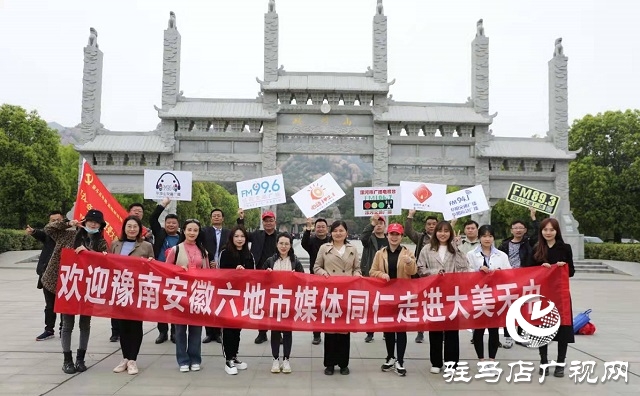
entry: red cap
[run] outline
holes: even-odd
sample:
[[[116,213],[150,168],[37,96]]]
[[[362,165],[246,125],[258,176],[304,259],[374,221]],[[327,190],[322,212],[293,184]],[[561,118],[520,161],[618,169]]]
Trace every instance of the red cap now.
[[[261,219],[262,218],[263,221],[266,218],[270,217],[275,219],[276,218],[275,214],[271,211],[267,211],[263,212]]]
[[[397,233],[403,235],[404,233],[404,229],[402,225],[397,223],[392,223],[394,224],[390,224],[387,229],[387,233]]]

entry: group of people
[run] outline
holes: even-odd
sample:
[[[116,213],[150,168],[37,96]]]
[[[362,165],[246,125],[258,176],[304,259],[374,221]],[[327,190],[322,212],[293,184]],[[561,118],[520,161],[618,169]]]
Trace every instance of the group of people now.
[[[475,271],[489,272],[529,266],[569,265],[571,277],[574,271],[570,245],[563,242],[558,221],[549,217],[538,224],[531,210],[535,236],[529,239],[525,222],[518,220],[511,224],[512,235],[496,249],[494,229],[489,225],[480,226],[472,220],[464,224],[465,240],[453,231],[453,223],[428,217],[423,233],[413,229],[414,211],[410,211],[404,225],[396,223],[387,225],[383,217],[375,215],[361,234],[363,249],[361,258],[355,246],[349,242],[347,223],[335,220],[330,226],[325,219],[308,219],[300,244],[310,255],[310,272],[320,276],[369,276],[387,280],[434,276],[439,274]],[[180,224],[176,214],[167,214],[162,227],[159,218],[170,202],[166,197],[151,215],[151,230],[142,226],[143,208],[140,203],[129,206],[129,216],[124,220],[119,239],[108,245],[103,232],[106,225],[103,214],[97,210],[90,210],[82,221],[64,219],[60,212],[52,212],[43,231],[27,227],[26,232],[45,243],[37,268],[38,287],[43,289],[45,300],[45,331],[35,339],[39,341],[53,338],[56,316],[54,311],[55,295],[62,248],[73,248],[79,254],[86,250],[111,254],[149,258],[190,269],[196,268],[281,271],[283,276],[295,272],[305,272],[294,252],[292,234],[276,231],[276,215],[268,210],[262,213],[262,229],[247,233],[244,224],[244,211],[238,210],[237,225],[230,229],[223,228],[224,214],[219,208],[211,211],[211,226],[203,227],[198,220],[189,219]],[[170,339],[176,344],[176,358],[180,372],[201,370],[201,344],[215,341],[222,344],[226,373],[234,375],[248,366],[238,357],[241,329],[207,327],[204,340],[201,326],[158,323],[158,344]],[[111,341],[120,341],[123,359],[112,371],[138,374],[137,358],[143,339],[142,321],[113,318]],[[85,357],[89,338],[91,317],[81,315],[79,319],[80,338],[75,363],[71,352],[71,336],[76,316],[61,314],[61,341],[63,353],[63,371],[69,374],[86,371]],[[440,373],[445,362],[459,362],[459,330],[429,331],[431,373]],[[324,374],[333,375],[337,365],[341,375],[349,375],[350,333],[324,333]],[[405,376],[404,356],[407,344],[407,332],[384,332],[387,355],[380,369]],[[292,332],[271,329],[272,373],[291,373]],[[573,342],[572,326],[562,326],[557,336],[559,364],[565,361],[568,342]],[[498,327],[489,330],[488,360],[494,360],[499,346]],[[483,329],[475,329],[472,340],[479,359],[484,360]],[[413,252],[400,243],[405,235],[417,245]],[[266,329],[258,332],[255,343],[259,344],[269,340]],[[540,348],[541,365],[548,363],[547,346]],[[321,333],[313,331],[312,344],[322,344]],[[505,329],[505,349],[514,345]],[[365,343],[374,341],[374,332],[367,332]],[[422,344],[425,335],[420,331],[414,341]],[[564,368],[556,367],[553,375],[564,376]],[[549,374],[548,368],[540,373]]]

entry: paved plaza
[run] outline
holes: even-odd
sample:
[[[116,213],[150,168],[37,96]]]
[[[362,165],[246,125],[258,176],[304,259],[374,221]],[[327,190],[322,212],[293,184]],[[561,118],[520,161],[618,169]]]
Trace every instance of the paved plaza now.
[[[546,377],[544,384],[538,384],[537,368],[530,383],[507,383],[508,364],[520,360],[538,362],[537,350],[516,346],[509,350],[499,349],[497,357],[504,371],[498,383],[490,384],[475,378],[468,383],[447,383],[441,375],[429,374],[428,344],[414,344],[415,333],[410,333],[405,366],[408,371],[407,377],[399,377],[392,372],[381,372],[380,367],[386,354],[382,334],[376,333],[374,342],[366,345],[363,333],[352,333],[350,376],[324,376],[322,363],[323,345],[311,345],[311,333],[294,332],[292,359],[293,374],[270,374],[271,356],[269,343],[254,345],[257,330],[242,330],[240,356],[250,367],[236,376],[225,374],[221,345],[216,343],[202,344],[203,363],[201,372],[179,373],[175,357],[175,345],[169,342],[159,345],[154,344],[157,332],[153,323],[144,323],[145,334],[138,362],[140,374],[133,376],[111,372],[121,359],[119,343],[109,343],[110,325],[108,318],[93,318],[87,359],[88,371],[73,375],[64,374],[61,369],[62,357],[59,338],[38,342],[34,339],[43,329],[43,293],[36,289],[35,263],[32,259],[38,251],[8,252],[0,255],[0,320],[4,325],[0,327],[0,394],[28,396],[33,395],[258,395],[323,395],[391,395],[400,390],[407,394],[452,396],[459,395],[582,395],[640,395],[640,342],[636,331],[640,326],[638,303],[640,299],[640,264],[607,262],[627,274],[577,274],[571,281],[573,308],[575,314],[589,308],[593,309],[592,320],[598,330],[594,336],[576,336],[576,344],[570,344],[567,360],[596,361],[596,376],[601,379],[604,373],[604,362],[618,360],[629,362],[628,383],[607,381],[594,384],[575,384],[567,369],[565,378]],[[469,362],[471,376],[477,373],[475,352],[470,342],[471,332],[460,331],[461,361]],[[556,343],[551,343],[549,358],[556,358]],[[77,328],[73,335],[72,349],[77,346]]]

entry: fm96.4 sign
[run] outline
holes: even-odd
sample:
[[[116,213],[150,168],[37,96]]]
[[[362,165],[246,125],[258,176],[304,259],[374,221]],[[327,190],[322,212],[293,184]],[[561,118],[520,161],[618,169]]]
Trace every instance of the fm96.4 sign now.
[[[513,182],[507,195],[506,200],[513,203],[530,208],[534,208],[538,211],[552,215],[554,214],[558,206],[560,199],[559,195],[552,194],[538,189]]]
[[[399,204],[400,200],[400,189],[397,187],[365,187],[363,188],[354,188],[354,215],[360,217],[367,217],[376,214],[388,216],[389,215],[397,215],[401,213],[401,209]],[[396,205],[393,204],[395,200]]]
[[[279,175],[269,176],[261,178],[243,181],[236,183],[239,207],[245,209],[249,209],[268,206],[286,202],[286,197],[284,187],[283,178],[281,174]]]

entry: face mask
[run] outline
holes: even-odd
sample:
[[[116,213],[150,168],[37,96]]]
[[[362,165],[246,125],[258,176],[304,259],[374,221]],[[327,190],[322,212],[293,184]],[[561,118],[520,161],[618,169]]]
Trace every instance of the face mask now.
[[[89,234],[94,234],[99,232],[99,229],[92,229],[85,226],[86,227],[83,227],[85,231]]]

